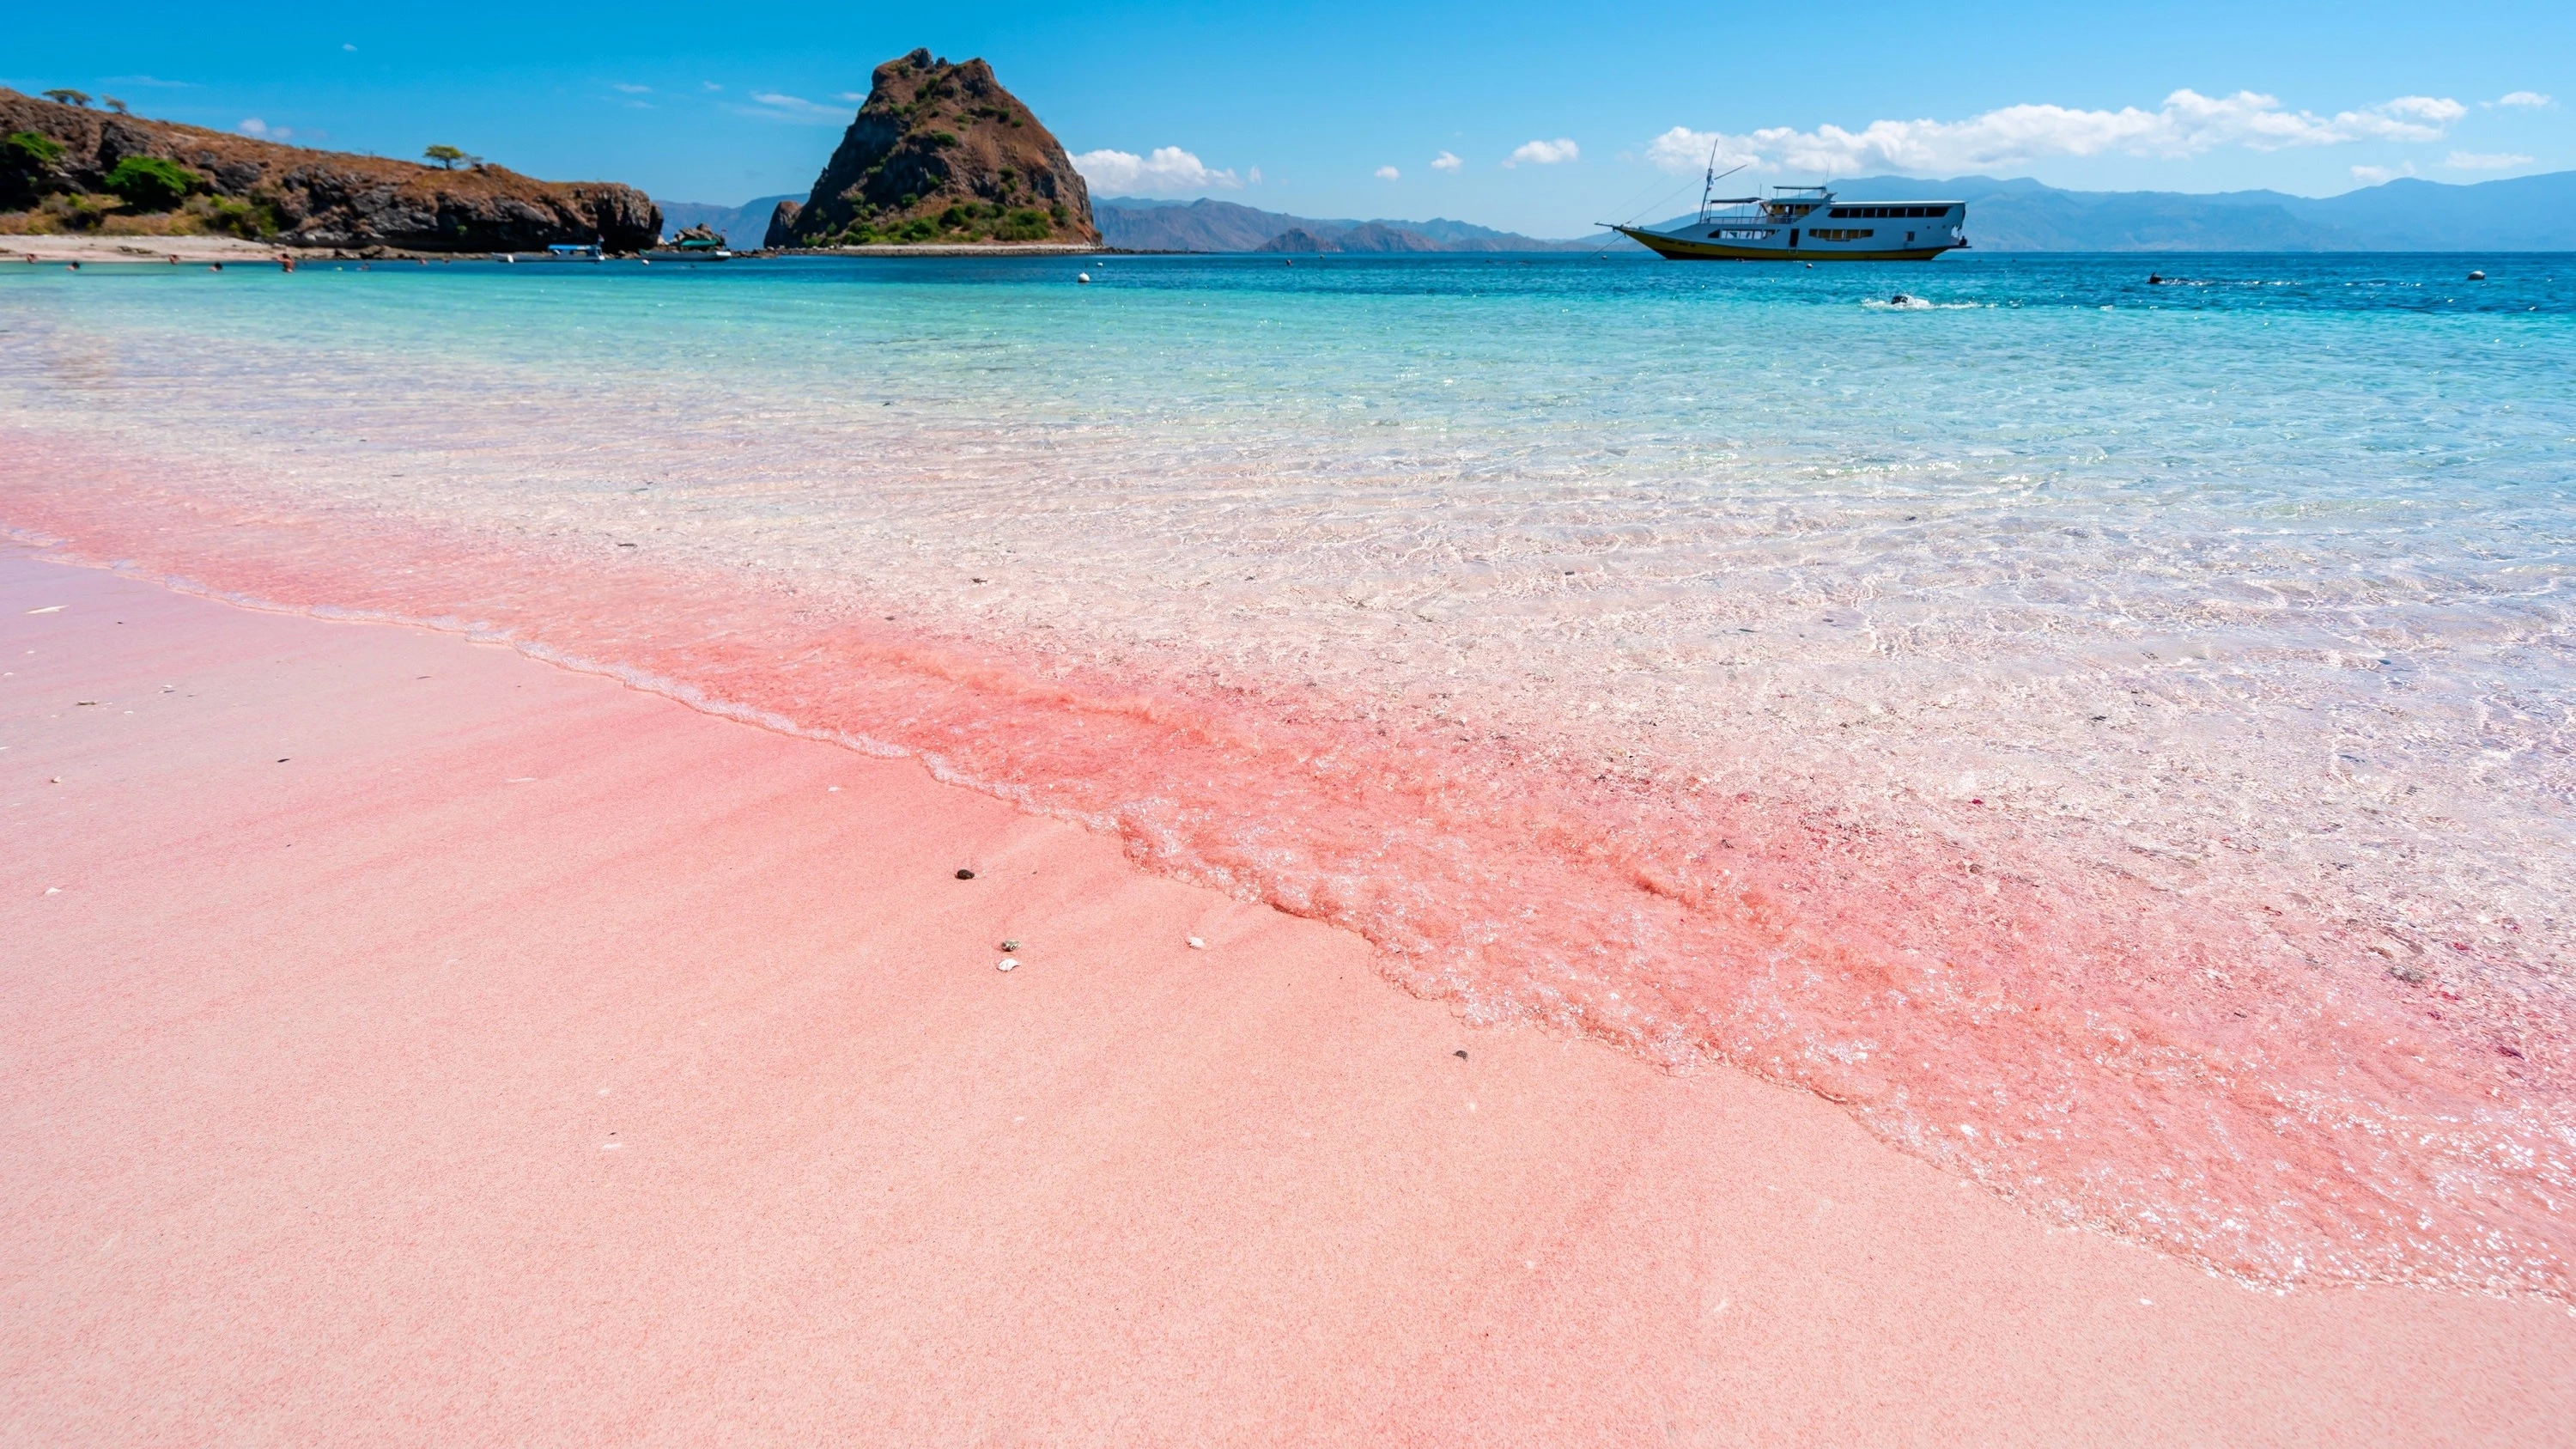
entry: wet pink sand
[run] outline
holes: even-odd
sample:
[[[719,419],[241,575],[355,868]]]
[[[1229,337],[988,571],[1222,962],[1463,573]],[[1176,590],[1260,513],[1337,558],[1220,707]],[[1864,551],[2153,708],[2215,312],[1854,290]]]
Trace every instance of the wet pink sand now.
[[[1409,990],[1459,1003],[1470,1021],[1540,1023],[1687,1073],[1728,1064],[1833,1100],[1877,1137],[2063,1225],[2104,1228],[2265,1287],[2405,1284],[2575,1300],[2576,1034],[2555,957],[2435,849],[2410,868],[2480,910],[2478,931],[2378,925],[2317,883],[2341,872],[2256,840],[2262,795],[2218,789],[2200,863],[2154,865],[2065,803],[2000,780],[1953,797],[1806,777],[1756,735],[1699,762],[1582,734],[1470,729],[1438,698],[1407,705],[1294,669],[1213,670],[1193,651],[1087,650],[850,562],[818,574],[708,567],[566,523],[562,507],[481,519],[424,515],[358,491],[319,498],[276,487],[274,469],[106,449],[32,428],[0,435],[0,515],[49,551],[236,601],[471,631],[790,732],[923,759],[943,779],[1118,838],[1129,858],[1164,876],[1345,928],[1375,945],[1374,969]],[[2326,810],[2322,836],[2378,832],[2376,806]],[[1078,588],[1055,599],[1067,622],[1089,611]],[[2534,915],[2534,938],[2555,940],[2554,905]]]
[[[919,766],[771,733],[450,635],[250,612],[16,554],[0,557],[0,990],[0,1440],[18,1443],[2545,1443],[2576,1421],[2576,1316],[2551,1303],[2388,1288],[2259,1293],[2108,1236],[2057,1229],[1876,1140],[1830,1103],[1725,1070],[1676,1076],[1603,1046],[1524,1025],[1476,1028],[1380,979],[1359,937],[1139,872],[1115,842],[936,782]],[[1002,938],[1023,941],[1020,970],[993,969]]]

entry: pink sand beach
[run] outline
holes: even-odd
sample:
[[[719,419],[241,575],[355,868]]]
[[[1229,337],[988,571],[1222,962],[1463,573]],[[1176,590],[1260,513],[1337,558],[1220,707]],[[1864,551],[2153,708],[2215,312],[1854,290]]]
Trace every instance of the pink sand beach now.
[[[2576,1314],[2548,1299],[2383,1286],[2262,1290],[2107,1234],[2058,1226],[1870,1133],[1832,1102],[1724,1068],[1680,1072],[1537,1024],[1481,1025],[1388,983],[1358,935],[1140,871],[1116,840],[936,781],[923,766],[766,730],[453,634],[250,610],[15,551],[0,556],[0,981],[10,1004],[0,1036],[0,1440],[25,1444],[2544,1444],[2576,1424]]]

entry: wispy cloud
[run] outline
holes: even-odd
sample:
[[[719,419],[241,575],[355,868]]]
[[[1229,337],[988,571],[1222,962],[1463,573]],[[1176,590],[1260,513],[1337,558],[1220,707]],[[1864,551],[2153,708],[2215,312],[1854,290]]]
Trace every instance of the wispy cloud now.
[[[867,98],[866,93],[852,92],[835,93],[834,99],[852,103],[863,103]]]
[[[1464,165],[1463,159],[1444,149],[1430,164],[1433,170],[1456,174]]]
[[[2512,108],[2544,109],[2555,105],[2552,97],[2546,94],[2527,90],[2522,90],[2509,93],[2495,100],[2491,105]]]
[[[196,88],[198,83],[162,79],[147,75],[107,77],[108,83],[136,87],[169,88]]]
[[[1239,190],[1243,183],[1233,170],[1210,169],[1194,154],[1174,145],[1155,149],[1147,157],[1106,148],[1071,156],[1072,162],[1094,190],[1116,193],[1162,195],[1214,189]]]
[[[1390,165],[1381,165],[1372,174],[1378,179],[1392,182],[1400,179],[1401,173],[1397,167]]]
[[[2377,185],[2402,177],[2411,177],[2417,174],[2413,164],[2409,162],[2395,167],[2372,165],[2355,165],[2348,168],[2353,178],[2368,185]]]
[[[2478,153],[2453,150],[2443,164],[2450,169],[2475,171],[2500,170],[2531,164],[2536,159],[2530,156],[2510,153]]]
[[[2080,110],[2052,105],[2018,104],[1959,121],[1879,120],[1856,132],[1828,124],[1809,132],[1781,126],[1739,135],[1674,127],[1648,144],[1647,159],[1669,171],[1700,170],[1714,149],[1718,166],[1845,175],[1871,170],[1951,172],[2060,156],[2088,156],[2112,152],[2172,158],[2188,157],[2230,145],[2261,151],[2368,141],[2424,142],[2442,139],[2467,108],[2453,99],[2410,95],[2329,116],[2284,108],[2276,97],[2249,91],[2214,98],[2184,88],[2171,93],[2158,109]]]
[[[652,88],[645,85],[629,83],[611,83],[611,88],[622,93],[634,95],[650,94]]]
[[[1503,164],[1507,169],[1525,163],[1536,165],[1552,165],[1572,162],[1579,159],[1580,151],[1576,143],[1569,139],[1560,138],[1553,141],[1541,139],[1528,142],[1515,149]]]
[[[803,124],[838,124],[846,119],[845,113],[836,107],[823,105],[789,94],[774,92],[751,92],[750,99],[757,104],[753,107],[738,108],[744,114]]]
[[[297,133],[292,129],[285,127],[272,127],[261,118],[251,117],[239,122],[237,128],[243,134],[258,138],[281,141],[288,140]]]

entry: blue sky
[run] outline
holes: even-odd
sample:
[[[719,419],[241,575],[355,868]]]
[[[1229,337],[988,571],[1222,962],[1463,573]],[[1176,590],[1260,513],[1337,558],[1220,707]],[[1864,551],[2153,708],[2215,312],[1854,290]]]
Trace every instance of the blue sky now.
[[[2511,0],[2461,13],[2410,3],[2181,4],[2124,8],[2006,3],[1968,13],[1934,6],[1395,4],[1019,7],[625,5],[262,15],[132,0],[105,13],[46,6],[12,19],[0,84],[118,94],[143,114],[397,156],[443,141],[545,178],[629,180],[664,198],[728,203],[806,187],[833,146],[874,64],[922,44],[954,59],[981,54],[1077,155],[1099,191],[1212,196],[1316,216],[1456,217],[1550,236],[1688,204],[1709,149],[1751,163],[1740,181],[1812,181],[1818,174],[2029,175],[2063,186],[2204,191],[2266,186],[2317,196],[2403,173],[2460,182],[2576,167],[2576,5]]]

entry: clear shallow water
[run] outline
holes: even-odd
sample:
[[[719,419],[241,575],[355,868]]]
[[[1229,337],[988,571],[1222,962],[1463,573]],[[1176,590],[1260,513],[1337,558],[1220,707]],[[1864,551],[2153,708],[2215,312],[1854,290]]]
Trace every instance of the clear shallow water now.
[[[1684,1068],[1725,1060],[1836,1097],[1881,1135],[2058,1217],[2112,1227],[2261,1282],[2390,1277],[2568,1296],[2576,1116],[2568,1095],[2571,552],[2576,519],[2576,257],[2189,257],[2184,285],[2146,285],[2175,258],[1972,258],[1928,266],[1781,270],[1558,258],[955,262],[0,273],[0,521],[70,552],[278,602],[453,621],[792,727],[920,754],[951,777],[1123,833],[1141,862],[1363,931],[1393,977],[1487,1017],[1535,1016]]]

